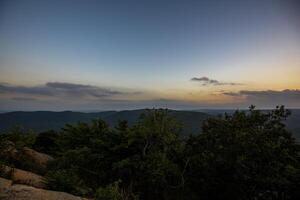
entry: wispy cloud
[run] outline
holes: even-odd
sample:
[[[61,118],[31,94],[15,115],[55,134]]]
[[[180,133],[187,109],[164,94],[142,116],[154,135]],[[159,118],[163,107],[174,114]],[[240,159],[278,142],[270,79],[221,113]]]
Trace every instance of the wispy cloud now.
[[[32,101],[30,102],[38,100],[34,98],[18,97],[14,97],[9,99],[12,99],[10,100],[17,101],[21,101],[19,102],[28,101]]]
[[[286,89],[281,91],[271,90],[256,91],[254,90],[242,90],[238,92],[223,92],[224,95],[233,97],[234,98],[242,99],[245,103],[250,104],[255,104],[261,106],[273,106],[282,104],[285,105],[292,107],[299,107],[300,105],[300,90],[292,90]]]
[[[30,87],[22,86],[18,86],[7,84],[0,84],[0,94],[6,93],[13,94],[21,94],[38,95],[45,95],[49,96],[53,95],[53,91],[52,91],[48,88],[44,86],[36,86]]]
[[[287,89],[285,90],[278,91],[274,90],[254,91],[248,90],[242,90],[238,92],[224,92],[223,94],[231,96],[243,96],[259,98],[263,98],[276,99],[280,98],[285,99],[285,98],[294,99],[300,100],[300,90],[291,90]]]
[[[104,88],[96,86],[88,85],[77,84],[60,82],[48,82],[46,85],[46,87],[53,89],[51,90],[59,91],[67,95],[74,96],[87,96],[99,98],[105,97],[109,97],[117,95],[122,95],[127,93],[121,91],[108,89],[109,88]]]
[[[233,86],[238,85],[244,85],[240,83],[228,82],[223,82],[203,76],[204,77],[195,77],[191,78],[191,82],[192,81],[198,82],[202,84],[202,86],[214,86],[231,85]]]
[[[234,108],[241,107],[245,108],[252,104],[259,107],[270,108],[282,104],[291,107],[300,107],[300,90],[283,90],[279,91],[273,90],[265,90],[261,91],[249,90],[243,90],[236,92],[225,90],[218,91],[214,97],[211,93],[210,99],[185,99],[158,95],[154,93],[147,93],[147,91],[134,91],[122,89],[117,89],[97,86],[93,85],[58,82],[49,82],[42,85],[34,86],[22,86],[12,85],[5,83],[0,83],[0,109],[27,110],[63,110],[68,109],[72,110],[85,109],[130,109],[150,107],[166,107],[174,109],[186,109],[209,108]],[[195,79],[194,81],[204,81],[210,84],[225,84],[205,77]]]
[[[6,94],[18,96],[18,95],[23,97],[25,94],[27,98],[32,98],[37,96],[50,97],[72,98],[76,97],[79,98],[96,98],[94,99],[103,98],[107,98],[119,95],[124,95],[129,93],[117,90],[114,90],[102,87],[87,85],[70,83],[60,82],[49,82],[45,84],[40,86],[18,86],[6,84],[0,84],[0,94]],[[20,98],[16,97],[14,98]]]

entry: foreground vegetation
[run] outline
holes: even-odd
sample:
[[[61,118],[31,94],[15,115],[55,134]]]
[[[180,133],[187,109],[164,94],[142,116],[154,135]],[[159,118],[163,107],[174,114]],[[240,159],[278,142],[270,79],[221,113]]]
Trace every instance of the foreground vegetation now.
[[[129,127],[126,121],[120,121],[117,127],[111,128],[104,120],[96,120],[89,124],[80,122],[76,125],[67,125],[60,132],[50,131],[38,134],[28,133],[21,133],[17,129],[11,133],[0,135],[1,142],[0,151],[4,152],[6,141],[14,142],[18,149],[27,146],[44,153],[54,156],[55,160],[48,164],[47,171],[38,169],[25,160],[17,161],[9,159],[5,153],[0,154],[0,163],[34,171],[45,176],[47,187],[52,190],[63,191],[78,195],[100,199],[111,200],[128,199],[248,199],[300,199],[300,146],[285,128],[284,121],[290,112],[282,107],[278,107],[269,113],[263,113],[251,106],[248,112],[237,111],[231,116],[227,115],[208,119],[202,126],[202,133],[197,135],[183,138],[179,134],[182,127],[168,114],[168,110],[149,110],[143,114],[135,125]]]

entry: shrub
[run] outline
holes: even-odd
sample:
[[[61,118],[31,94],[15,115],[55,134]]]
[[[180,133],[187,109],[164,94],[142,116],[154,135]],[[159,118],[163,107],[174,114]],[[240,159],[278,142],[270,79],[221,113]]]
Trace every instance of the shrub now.
[[[138,195],[135,195],[131,192],[126,191],[120,187],[121,183],[121,180],[117,181],[113,182],[115,183],[110,184],[105,187],[101,187],[97,189],[95,197],[96,197],[96,200],[137,200],[139,199]]]
[[[121,195],[119,186],[119,182],[115,182],[112,184],[107,185],[109,186],[104,187],[100,187],[96,192],[96,200],[120,200],[122,199],[122,195]]]
[[[85,186],[82,181],[76,174],[75,170],[57,170],[53,171],[50,171],[46,174],[45,179],[46,186],[47,188],[52,190],[68,192],[77,195],[87,195],[90,193],[90,189]]]
[[[49,131],[43,132],[38,134],[33,145],[33,148],[38,151],[44,153],[52,155],[55,155],[59,148],[58,144],[57,143],[59,135],[55,131],[51,130]]]

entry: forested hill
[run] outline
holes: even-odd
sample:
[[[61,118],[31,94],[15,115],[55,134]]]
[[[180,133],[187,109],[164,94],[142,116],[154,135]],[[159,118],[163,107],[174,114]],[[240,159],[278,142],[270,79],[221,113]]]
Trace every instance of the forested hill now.
[[[38,132],[45,131],[51,129],[58,130],[66,124],[73,124],[79,122],[89,122],[94,119],[100,118],[108,122],[111,126],[115,126],[119,120],[127,120],[130,126],[137,121],[140,115],[146,110],[141,109],[140,110],[120,111],[108,111],[91,113],[75,112],[70,111],[58,112],[45,111],[25,112],[12,112],[4,113],[0,114],[0,131],[4,131],[16,125],[20,125],[25,128],[29,128],[34,130]],[[211,115],[204,113],[200,112],[188,111],[180,111],[170,110],[170,114],[176,118],[183,126],[182,132],[187,135],[190,134],[200,133],[201,128],[202,121],[206,119]]]
[[[116,126],[119,120],[127,120],[131,126],[139,117],[146,109],[141,109],[139,110],[110,111],[107,111],[90,113],[66,111],[62,112],[41,111],[29,112],[9,112],[0,114],[0,132],[4,131],[16,125],[20,125],[25,128],[29,128],[34,130],[38,132],[45,131],[51,129],[58,130],[66,124],[73,124],[79,122],[89,122],[94,119],[100,118],[106,121],[112,126]],[[182,132],[186,135],[199,133],[201,130],[202,121],[211,116],[215,116],[219,114],[224,114],[225,112],[232,114],[235,110],[212,110],[190,111],[180,111],[170,110],[170,114],[176,118],[183,126]],[[289,130],[291,130],[299,142],[300,140],[300,109],[292,109],[292,115],[288,117],[288,119],[286,123]]]

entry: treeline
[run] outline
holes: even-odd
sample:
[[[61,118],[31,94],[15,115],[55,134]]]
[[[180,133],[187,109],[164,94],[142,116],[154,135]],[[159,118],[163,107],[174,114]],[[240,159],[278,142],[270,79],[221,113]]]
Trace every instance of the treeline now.
[[[168,114],[168,110],[156,109],[146,111],[135,125],[129,127],[126,121],[120,121],[117,127],[111,128],[104,120],[96,120],[90,123],[79,123],[75,125],[67,125],[59,132],[50,131],[38,134],[21,134],[17,132],[0,135],[2,145],[6,141],[10,141],[20,146],[29,146],[36,150],[54,156],[55,160],[49,164],[46,171],[40,171],[46,178],[46,183],[49,189],[68,192],[74,194],[102,200],[149,199],[149,200],[184,199],[300,199],[300,146],[285,127],[284,121],[291,113],[283,107],[279,107],[268,113],[264,113],[251,106],[249,111],[237,111],[232,115],[226,115],[208,119],[202,125],[202,134],[182,138],[179,134],[182,127]],[[4,163],[30,169],[30,164],[15,163],[2,155],[0,159]]]

